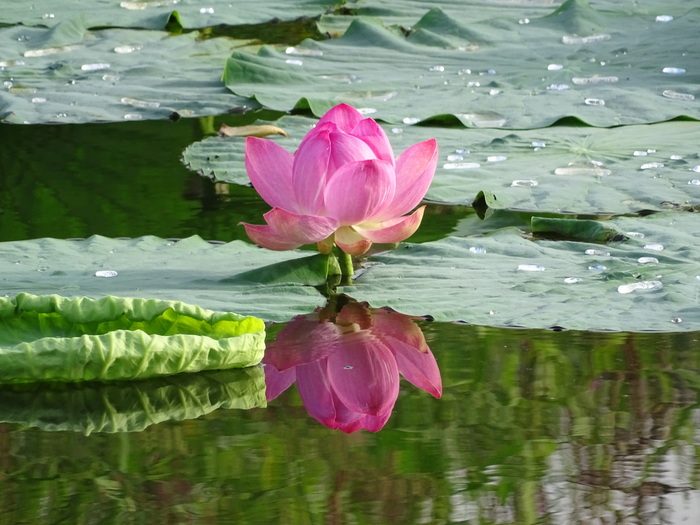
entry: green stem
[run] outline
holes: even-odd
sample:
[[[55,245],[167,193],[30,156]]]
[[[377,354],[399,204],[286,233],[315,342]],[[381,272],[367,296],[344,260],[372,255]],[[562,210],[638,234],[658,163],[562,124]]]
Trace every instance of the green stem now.
[[[353,275],[354,271],[351,255],[346,253],[338,248],[338,260],[341,270],[341,275],[348,280]]]

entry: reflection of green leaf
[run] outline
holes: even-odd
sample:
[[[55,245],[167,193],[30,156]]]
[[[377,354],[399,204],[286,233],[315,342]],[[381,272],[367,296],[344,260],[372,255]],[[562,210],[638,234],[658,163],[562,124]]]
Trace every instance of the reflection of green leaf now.
[[[450,203],[471,203],[476,200],[490,208],[524,210],[558,213],[617,214],[649,210],[659,210],[700,204],[699,164],[697,145],[700,140],[700,125],[692,122],[670,122],[643,126],[624,126],[611,129],[559,126],[536,130],[518,131],[442,128],[422,126],[384,126],[396,155],[413,143],[436,137],[440,150],[440,159],[434,180],[427,195],[428,200]],[[183,152],[184,161],[190,168],[223,181],[248,184],[244,160],[244,139],[212,137],[191,145]],[[301,117],[283,117],[275,123],[289,134],[288,138],[273,139],[287,150],[294,151],[303,137],[316,121]]]
[[[700,329],[700,304],[698,300],[700,269],[700,247],[697,217],[693,214],[666,213],[640,218],[622,217],[609,221],[610,227],[619,230],[629,239],[604,245],[569,241],[529,241],[514,229],[501,230],[483,237],[451,238],[420,245],[406,245],[390,253],[370,257],[371,264],[352,286],[340,290],[375,307],[388,305],[405,314],[421,315],[430,314],[439,320],[463,320],[474,324],[544,328],[555,326],[576,329],[642,331],[683,331]]]
[[[696,102],[698,77],[692,70],[687,43],[693,41],[700,17],[698,8],[674,19],[672,24],[656,23],[650,15],[622,11],[598,12],[582,0],[570,0],[554,15],[531,20],[529,24],[519,24],[517,19],[498,16],[469,25],[434,8],[415,23],[408,37],[369,19],[355,19],[341,38],[320,42],[307,40],[295,48],[296,56],[290,56],[285,48],[263,47],[256,54],[246,50],[234,52],[227,63],[224,75],[226,86],[239,96],[253,97],[268,108],[287,111],[307,107],[318,117],[338,102],[350,103],[391,123],[431,119],[459,121],[468,126],[520,129],[547,126],[567,116],[597,126],[658,122],[681,116],[700,118]],[[663,74],[665,67],[687,68],[684,74]]]
[[[154,237],[144,237],[128,240],[118,240],[95,236],[83,241],[43,239],[0,243],[0,271],[4,293],[29,292],[39,294],[59,294],[63,296],[83,296],[98,297],[107,295],[175,300],[215,310],[236,312],[275,321],[286,321],[296,315],[310,311],[326,301],[312,286],[299,286],[297,274],[291,273],[285,279],[280,275],[274,283],[262,284],[256,279],[236,278],[241,274],[261,267],[308,256],[309,251],[273,252],[239,241],[223,244],[211,244],[196,236],[174,242]],[[118,276],[107,278],[94,276],[98,270],[112,270],[118,272]]]
[[[194,371],[252,366],[262,359],[265,335],[264,324],[260,319],[222,312],[215,312],[173,301],[131,299],[108,296],[95,300],[82,297],[73,299],[57,296],[39,296],[20,294],[12,299],[0,298],[0,383],[21,383],[41,381],[75,381],[139,379]]]
[[[197,33],[172,36],[165,32],[122,29],[88,30],[81,18],[63,22],[51,29],[19,26],[0,28],[0,47],[4,50],[0,79],[6,88],[0,95],[0,121],[14,123],[75,123],[169,118],[174,112],[183,117],[220,114],[242,106],[251,107],[251,101],[225,92],[221,87],[220,74],[221,63],[234,47],[246,42],[220,38],[199,41]]]
[[[266,406],[264,374],[261,367],[250,367],[239,370],[215,371],[179,375],[165,378],[110,384],[91,383],[78,386],[43,384],[15,386],[3,386],[0,390],[0,421],[7,423],[16,423],[49,431],[78,431],[87,435],[96,432],[136,432],[163,421],[178,421],[197,418],[218,409],[247,409]]]

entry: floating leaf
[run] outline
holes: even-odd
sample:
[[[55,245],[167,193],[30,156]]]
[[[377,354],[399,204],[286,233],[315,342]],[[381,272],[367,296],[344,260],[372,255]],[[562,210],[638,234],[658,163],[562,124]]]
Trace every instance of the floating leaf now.
[[[220,38],[199,41],[196,33],[173,36],[165,32],[122,29],[88,30],[81,18],[64,22],[50,29],[19,26],[0,28],[0,46],[3,50],[0,72],[0,81],[5,87],[0,93],[0,122],[19,123],[75,123],[169,118],[174,114],[181,116],[198,116],[225,113],[235,108],[252,108],[255,103],[222,90],[220,79],[220,65],[233,48],[246,42]]]
[[[223,312],[216,312],[174,301],[134,299],[108,296],[96,300],[84,297],[70,299],[56,295],[39,296],[22,293],[11,299],[0,297],[0,383],[106,381],[140,379],[180,373],[246,367],[259,363],[263,355],[265,334],[264,323],[259,319]]]
[[[358,300],[367,300],[374,306],[389,306],[405,314],[416,315],[430,314],[438,320],[451,321],[462,320],[473,324],[538,328],[559,327],[587,330],[655,331],[700,330],[700,247],[700,235],[695,214],[666,213],[643,217],[622,217],[609,221],[609,226],[624,233],[628,240],[604,245],[570,241],[526,240],[517,229],[509,228],[482,237],[450,238],[420,245],[406,245],[392,252],[371,257],[369,265],[352,286],[340,289]],[[658,281],[660,286],[644,286],[630,293],[618,293],[618,286],[646,281]]]
[[[476,201],[489,208],[564,213],[595,214],[619,214],[649,210],[665,210],[700,205],[700,159],[697,148],[700,138],[700,125],[693,122],[668,122],[643,126],[625,126],[609,129],[572,126],[558,126],[537,130],[519,131],[443,128],[423,126],[384,126],[396,155],[414,143],[431,138],[437,139],[440,153],[438,168],[427,197],[431,201],[459,204],[470,204]],[[211,137],[188,147],[183,154],[184,161],[190,168],[219,180],[241,184],[250,184],[245,169],[243,139]],[[305,134],[317,120],[300,117],[283,117],[276,123],[288,132],[289,138],[277,139],[279,144],[290,151],[294,151]]]
[[[667,24],[656,23],[647,13],[622,11],[599,12],[582,0],[570,0],[550,16],[533,19],[529,24],[519,24],[517,19],[498,16],[475,23],[462,12],[459,19],[434,8],[420,19],[406,36],[371,19],[355,19],[341,38],[320,42],[308,40],[295,47],[298,56],[290,56],[284,48],[264,46],[256,53],[247,50],[235,51],[226,64],[224,79],[226,86],[239,96],[252,97],[268,108],[284,111],[308,107],[317,117],[341,101],[351,104],[378,118],[395,124],[432,120],[462,123],[470,127],[525,129],[548,126],[567,116],[595,126],[611,126],[657,122],[680,116],[700,118],[696,101],[698,78],[686,43],[693,41],[700,19],[700,9],[691,10]],[[679,75],[663,72],[670,67]]]
[[[221,124],[219,131],[219,135],[227,137],[245,137],[249,136],[258,137],[264,137],[277,134],[286,137],[288,136],[284,130],[278,127],[269,125],[229,126],[225,124]]]
[[[174,300],[215,310],[230,311],[263,318],[270,321],[286,321],[300,313],[311,311],[317,306],[325,304],[324,298],[312,287],[325,281],[325,276],[314,274],[304,267],[301,276],[289,271],[285,277],[279,276],[274,283],[262,284],[257,274],[247,280],[239,275],[268,265],[310,256],[308,251],[276,252],[265,250],[241,241],[224,244],[211,244],[196,236],[174,242],[153,237],[119,240],[94,236],[84,241],[44,239],[0,243],[0,290],[4,294],[14,295],[20,292],[39,294],[58,294],[68,297],[84,296],[101,297],[106,295]],[[110,270],[118,272],[117,277],[107,278],[95,277],[95,271]]]

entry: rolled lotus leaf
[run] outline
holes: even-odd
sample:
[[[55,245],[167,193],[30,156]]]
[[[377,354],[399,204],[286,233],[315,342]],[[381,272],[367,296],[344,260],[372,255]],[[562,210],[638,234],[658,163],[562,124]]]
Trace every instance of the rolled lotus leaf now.
[[[13,298],[0,298],[0,383],[105,381],[143,379],[180,373],[248,367],[259,363],[264,353],[265,327],[262,320],[227,312],[217,312],[174,301],[107,296],[97,299],[83,297],[69,298],[56,295],[38,296],[22,293]]]
[[[0,386],[0,421],[36,428],[46,431],[71,431],[87,434],[96,433],[137,432],[157,423],[198,418],[217,409],[247,409],[266,406],[264,373],[262,367],[256,366],[243,369],[216,371],[209,371],[136,381],[103,383],[94,382],[79,385],[54,383],[41,383]]]

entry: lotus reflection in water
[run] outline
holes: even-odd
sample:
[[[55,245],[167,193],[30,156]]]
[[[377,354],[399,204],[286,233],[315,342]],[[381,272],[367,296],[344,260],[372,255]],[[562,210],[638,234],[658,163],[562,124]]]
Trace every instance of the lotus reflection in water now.
[[[421,330],[414,322],[415,317],[403,315],[388,309],[369,308],[366,303],[359,303],[346,296],[338,296],[334,302],[312,314],[298,316],[285,327],[268,347],[264,356],[267,401],[274,399],[296,382],[303,402],[310,415],[326,426],[349,433],[362,429],[377,431],[383,427],[390,416],[399,393],[399,373],[414,385],[439,398],[443,392],[438,366]]]

